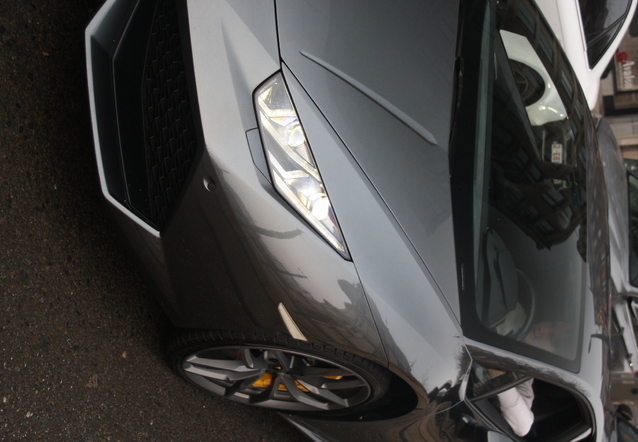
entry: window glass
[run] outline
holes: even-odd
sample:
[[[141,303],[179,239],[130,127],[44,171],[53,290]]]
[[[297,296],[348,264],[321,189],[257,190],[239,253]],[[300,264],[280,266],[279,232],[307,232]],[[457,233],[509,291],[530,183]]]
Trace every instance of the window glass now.
[[[598,62],[617,34],[626,16],[629,6],[629,0],[579,0],[579,4],[585,39],[587,44],[587,50],[590,67],[592,67]]]
[[[636,429],[627,423],[621,420],[618,420],[618,442],[638,442],[638,433]]]
[[[463,99],[456,116],[464,122],[464,133],[468,132],[468,121],[475,122],[472,139],[461,133],[455,139],[451,157],[453,198],[462,308],[462,326],[469,337],[571,368],[580,351],[582,299],[587,288],[585,267],[586,255],[586,171],[588,160],[585,141],[591,130],[591,121],[583,115],[583,97],[572,72],[553,38],[539,39],[536,34],[550,35],[531,2],[493,1],[474,17],[463,38],[464,77]]]

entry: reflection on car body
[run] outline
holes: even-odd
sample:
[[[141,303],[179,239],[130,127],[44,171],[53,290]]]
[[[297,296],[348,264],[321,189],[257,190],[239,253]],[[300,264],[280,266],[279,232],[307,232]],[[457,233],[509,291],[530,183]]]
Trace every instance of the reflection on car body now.
[[[497,436],[514,440],[607,440],[612,434],[609,393],[609,243],[602,163],[586,101],[564,55],[532,0],[412,2],[397,5],[375,0],[309,2],[246,0],[108,0],[87,29],[87,52],[94,135],[102,189],[117,225],[175,327],[168,343],[169,360],[177,372],[194,384],[233,401],[274,409],[313,440],[483,440]],[[511,428],[499,396],[524,384],[534,393],[530,431]]]

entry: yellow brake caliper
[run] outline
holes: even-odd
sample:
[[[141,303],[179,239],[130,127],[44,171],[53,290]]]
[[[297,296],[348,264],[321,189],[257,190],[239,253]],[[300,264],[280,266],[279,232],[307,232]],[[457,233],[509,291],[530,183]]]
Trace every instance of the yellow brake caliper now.
[[[264,375],[252,384],[253,387],[258,388],[269,388],[273,381],[273,376],[269,373],[265,373]],[[295,381],[297,388],[305,392],[309,392],[306,388],[297,381]],[[330,379],[340,380],[344,376],[327,376],[323,378]],[[287,389],[282,383],[278,387],[278,391],[287,391]]]
[[[265,373],[264,375],[252,384],[253,387],[260,388],[266,388],[270,387],[273,381],[273,375],[269,373]],[[296,387],[305,392],[309,391],[299,383],[300,382],[295,381]],[[278,387],[278,391],[287,391],[287,388],[281,383]]]
[[[264,375],[252,384],[252,387],[265,389],[271,386],[273,379],[273,375],[269,373],[265,373]],[[297,381],[295,381],[297,388],[305,392],[309,392],[306,388]],[[325,376],[324,379],[331,379],[338,380],[343,378],[343,376]],[[287,391],[287,388],[281,383],[278,387],[278,391]],[[237,352],[237,361],[242,359],[241,353]]]

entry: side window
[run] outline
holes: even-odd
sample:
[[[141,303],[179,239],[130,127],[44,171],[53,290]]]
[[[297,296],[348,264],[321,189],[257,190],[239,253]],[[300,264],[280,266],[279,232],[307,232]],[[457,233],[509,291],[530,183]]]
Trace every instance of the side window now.
[[[594,67],[602,57],[618,33],[623,23],[619,22],[607,29],[602,33],[601,33],[595,38],[588,41],[587,48],[587,57],[590,68]]]

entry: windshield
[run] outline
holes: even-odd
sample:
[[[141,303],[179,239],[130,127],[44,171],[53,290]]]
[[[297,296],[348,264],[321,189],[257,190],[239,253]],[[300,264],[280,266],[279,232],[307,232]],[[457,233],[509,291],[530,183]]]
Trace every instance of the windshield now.
[[[455,233],[463,330],[468,337],[575,370],[580,349],[583,292],[587,290],[586,253],[587,236],[586,209],[586,173],[591,126],[584,99],[562,52],[531,1],[492,1],[479,6],[475,3],[464,24],[461,50],[463,62],[461,100],[455,116],[451,161]]]

